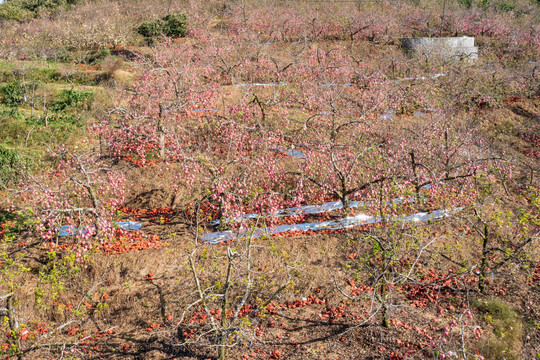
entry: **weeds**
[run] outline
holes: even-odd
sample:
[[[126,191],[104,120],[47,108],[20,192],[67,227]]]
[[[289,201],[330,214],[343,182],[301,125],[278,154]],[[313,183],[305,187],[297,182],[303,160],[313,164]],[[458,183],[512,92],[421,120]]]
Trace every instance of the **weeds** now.
[[[493,326],[493,332],[484,342],[483,353],[489,359],[521,359],[521,349],[523,334],[523,326],[521,318],[517,312],[508,304],[498,299],[489,299],[487,300],[477,300],[474,304],[484,315],[484,320]]]
[[[0,145],[0,184],[9,185],[18,183],[18,180],[22,174],[25,170],[25,161],[20,155],[18,151],[10,149]]]
[[[92,91],[82,91],[71,89],[66,90],[62,90],[52,106],[51,110],[55,112],[61,112],[71,107],[75,108],[79,106],[89,107],[93,99],[94,95]]]

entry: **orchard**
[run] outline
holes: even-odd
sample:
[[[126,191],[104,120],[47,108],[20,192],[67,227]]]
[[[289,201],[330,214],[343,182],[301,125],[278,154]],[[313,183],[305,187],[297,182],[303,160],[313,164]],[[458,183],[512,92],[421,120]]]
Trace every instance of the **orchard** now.
[[[519,359],[540,357],[540,179],[540,69],[540,5],[533,0],[477,1],[253,2],[78,1],[31,6],[24,1],[10,0],[0,5],[0,212],[0,311],[4,320],[0,328],[0,355],[12,359],[106,359],[357,359]],[[409,54],[400,45],[401,38],[475,36],[478,60],[449,58],[443,54]]]

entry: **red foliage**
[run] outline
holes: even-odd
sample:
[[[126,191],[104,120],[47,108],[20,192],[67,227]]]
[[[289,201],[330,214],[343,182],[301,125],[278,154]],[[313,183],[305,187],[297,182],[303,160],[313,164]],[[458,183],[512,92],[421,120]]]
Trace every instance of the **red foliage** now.
[[[271,359],[278,359],[282,357],[282,356],[281,352],[277,349],[275,350],[273,350],[272,353]]]
[[[69,336],[72,336],[80,330],[78,327],[70,327],[67,332],[66,334]]]
[[[350,286],[350,291],[351,295],[360,295],[363,293],[371,294],[373,291],[373,287],[369,286],[363,286],[365,285],[360,286],[356,286],[355,281],[351,279],[346,280]]]
[[[144,232],[131,230],[115,229],[113,238],[109,240],[103,240],[95,245],[96,251],[101,252],[107,255],[119,254],[125,252],[132,252],[144,250],[151,248],[160,249],[169,245],[165,242],[161,242],[158,235],[145,234]],[[73,244],[61,244],[57,247],[65,251],[69,251],[76,246]]]
[[[422,282],[424,284],[414,284],[410,283],[404,284],[403,289],[408,299],[412,301],[411,305],[420,308],[426,307],[430,303],[439,304],[439,300],[447,298],[448,295],[451,288],[462,288],[464,283],[471,284],[478,281],[477,277],[464,274],[460,275],[455,273],[451,270],[446,273],[440,273],[433,269],[427,270],[420,266],[419,267],[418,272],[423,275]],[[451,305],[447,305],[447,309],[452,310],[455,308]],[[440,313],[445,309],[438,305]],[[459,298],[460,296],[453,294],[454,298]]]
[[[105,243],[98,245],[98,249],[108,255],[122,253],[128,251],[136,251],[145,250],[151,248],[159,249],[168,246],[166,242],[161,242],[158,235],[151,235],[131,230],[129,231],[121,229],[117,229],[113,241],[109,243]]]

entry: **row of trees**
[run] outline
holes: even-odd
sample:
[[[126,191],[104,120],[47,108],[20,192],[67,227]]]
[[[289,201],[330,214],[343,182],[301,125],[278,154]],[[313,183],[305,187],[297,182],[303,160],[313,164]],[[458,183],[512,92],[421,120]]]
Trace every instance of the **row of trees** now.
[[[121,91],[113,107],[99,122],[90,125],[89,130],[99,142],[100,154],[76,155],[57,150],[51,153],[59,159],[55,173],[77,187],[78,191],[66,186],[50,191],[37,185],[39,181],[29,177],[24,193],[31,192],[34,209],[60,209],[65,212],[103,208],[113,215],[121,201],[120,180],[102,179],[107,173],[98,157],[128,158],[143,166],[158,161],[176,162],[179,167],[176,183],[194,195],[190,202],[209,201],[222,219],[235,218],[247,213],[255,213],[272,218],[279,209],[339,199],[347,211],[352,200],[384,204],[395,198],[424,197],[428,208],[451,208],[475,203],[478,190],[477,179],[482,176],[506,179],[513,164],[483,142],[476,123],[463,110],[461,97],[453,104],[436,90],[442,85],[454,88],[462,84],[458,80],[442,78],[416,81],[407,86],[387,80],[383,73],[357,60],[344,48],[336,47],[329,50],[304,48],[291,63],[281,65],[262,56],[258,61],[230,65],[222,50],[212,46],[212,38],[206,43],[184,43],[179,45],[166,41],[154,48],[152,56],[140,61],[141,74],[134,89]],[[243,69],[245,79],[274,81],[264,86],[245,86],[231,89],[236,94],[226,97],[220,88],[223,77],[230,67]],[[381,115],[390,109],[408,115],[416,108],[423,111],[402,121]],[[42,222],[47,230],[67,222],[58,216],[53,224],[47,210]],[[68,203],[53,206],[40,201],[41,197],[50,193]],[[97,209],[93,219],[98,222],[102,217]],[[80,173],[85,179],[76,180]],[[411,92],[418,95],[411,100]]]
[[[305,51],[305,60],[289,64],[286,69],[258,67],[254,72],[267,74],[281,82],[269,84],[261,91],[249,86],[241,94],[240,99],[232,103],[217,91],[221,77],[218,68],[223,59],[198,44],[177,46],[168,43],[156,48],[152,60],[142,64],[143,73],[136,88],[124,94],[117,107],[110,112],[110,116],[92,127],[103,143],[111,144],[107,149],[109,155],[119,157],[131,154],[145,161],[153,158],[178,162],[185,171],[178,176],[179,186],[202,189],[201,194],[209,193],[224,217],[235,217],[248,211],[270,216],[280,208],[338,198],[347,210],[350,199],[378,199],[381,191],[385,194],[383,202],[409,194],[418,194],[427,187],[430,198],[445,199],[447,207],[472,201],[475,195],[471,188],[475,174],[485,173],[502,159],[480,140],[471,120],[459,111],[443,111],[433,108],[404,124],[380,115],[385,111],[396,107],[408,89],[404,91],[375,71],[357,63],[341,49]],[[284,159],[279,156],[278,147],[297,151],[296,155]],[[429,94],[438,85],[435,81],[428,81],[419,88]],[[420,104],[438,99],[430,97],[416,100]],[[271,87],[273,96],[264,95]]]

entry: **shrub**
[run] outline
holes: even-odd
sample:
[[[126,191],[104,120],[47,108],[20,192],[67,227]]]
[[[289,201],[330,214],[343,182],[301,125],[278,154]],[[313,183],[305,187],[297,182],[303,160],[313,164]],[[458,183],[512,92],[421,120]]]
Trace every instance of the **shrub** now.
[[[52,111],[57,112],[63,111],[70,107],[76,107],[80,105],[84,105],[89,106],[89,104],[93,98],[93,92],[89,91],[80,91],[72,89],[63,89],[60,93],[57,99],[54,103],[52,107]]]
[[[160,20],[159,19],[154,21],[141,23],[137,30],[138,33],[143,36],[149,41],[154,37],[161,35],[173,38],[184,37],[187,33],[187,16],[181,13],[179,14],[171,14],[167,15]]]
[[[24,87],[20,83],[15,81],[16,82],[11,82],[4,85],[0,88],[1,92],[3,96],[3,103],[10,106],[15,106],[19,105],[24,102]]]
[[[499,10],[503,12],[508,12],[516,10],[516,9],[515,5],[507,3],[508,2],[503,2],[499,4],[498,3]]]
[[[0,19],[15,20],[20,22],[39,17],[40,13],[54,14],[60,9],[66,9],[76,2],[73,0],[41,0],[37,1],[33,0],[11,0],[0,3]]]
[[[169,14],[162,19],[166,22],[163,27],[163,31],[166,36],[174,38],[183,37],[187,34],[187,15],[180,13],[182,14]]]
[[[48,67],[44,67],[42,68],[37,68],[30,71],[30,75],[33,80],[38,81],[46,82],[57,81],[61,79],[61,73],[57,70],[53,68]]]
[[[10,3],[4,3],[0,5],[0,19],[13,20],[21,22],[28,19],[32,18],[34,14],[31,12],[18,6],[14,5]]]
[[[159,35],[162,33],[162,29],[163,25],[160,20],[155,20],[157,21],[149,22],[145,22],[140,25],[137,30],[138,33],[143,36],[147,38],[151,38]]]
[[[24,163],[23,159],[16,150],[8,149],[0,145],[0,183],[7,185],[12,184],[16,184],[21,174],[24,169]]]
[[[13,107],[0,106],[0,119],[2,119],[0,122],[0,135],[1,133],[2,144],[7,145],[5,144],[12,145],[17,143],[24,138],[26,130],[25,118],[23,114],[19,112],[17,108]]]
[[[110,56],[111,53],[109,48],[105,48],[98,50],[94,50],[90,52],[89,52],[84,61],[86,63],[91,65],[95,64],[109,56]]]

